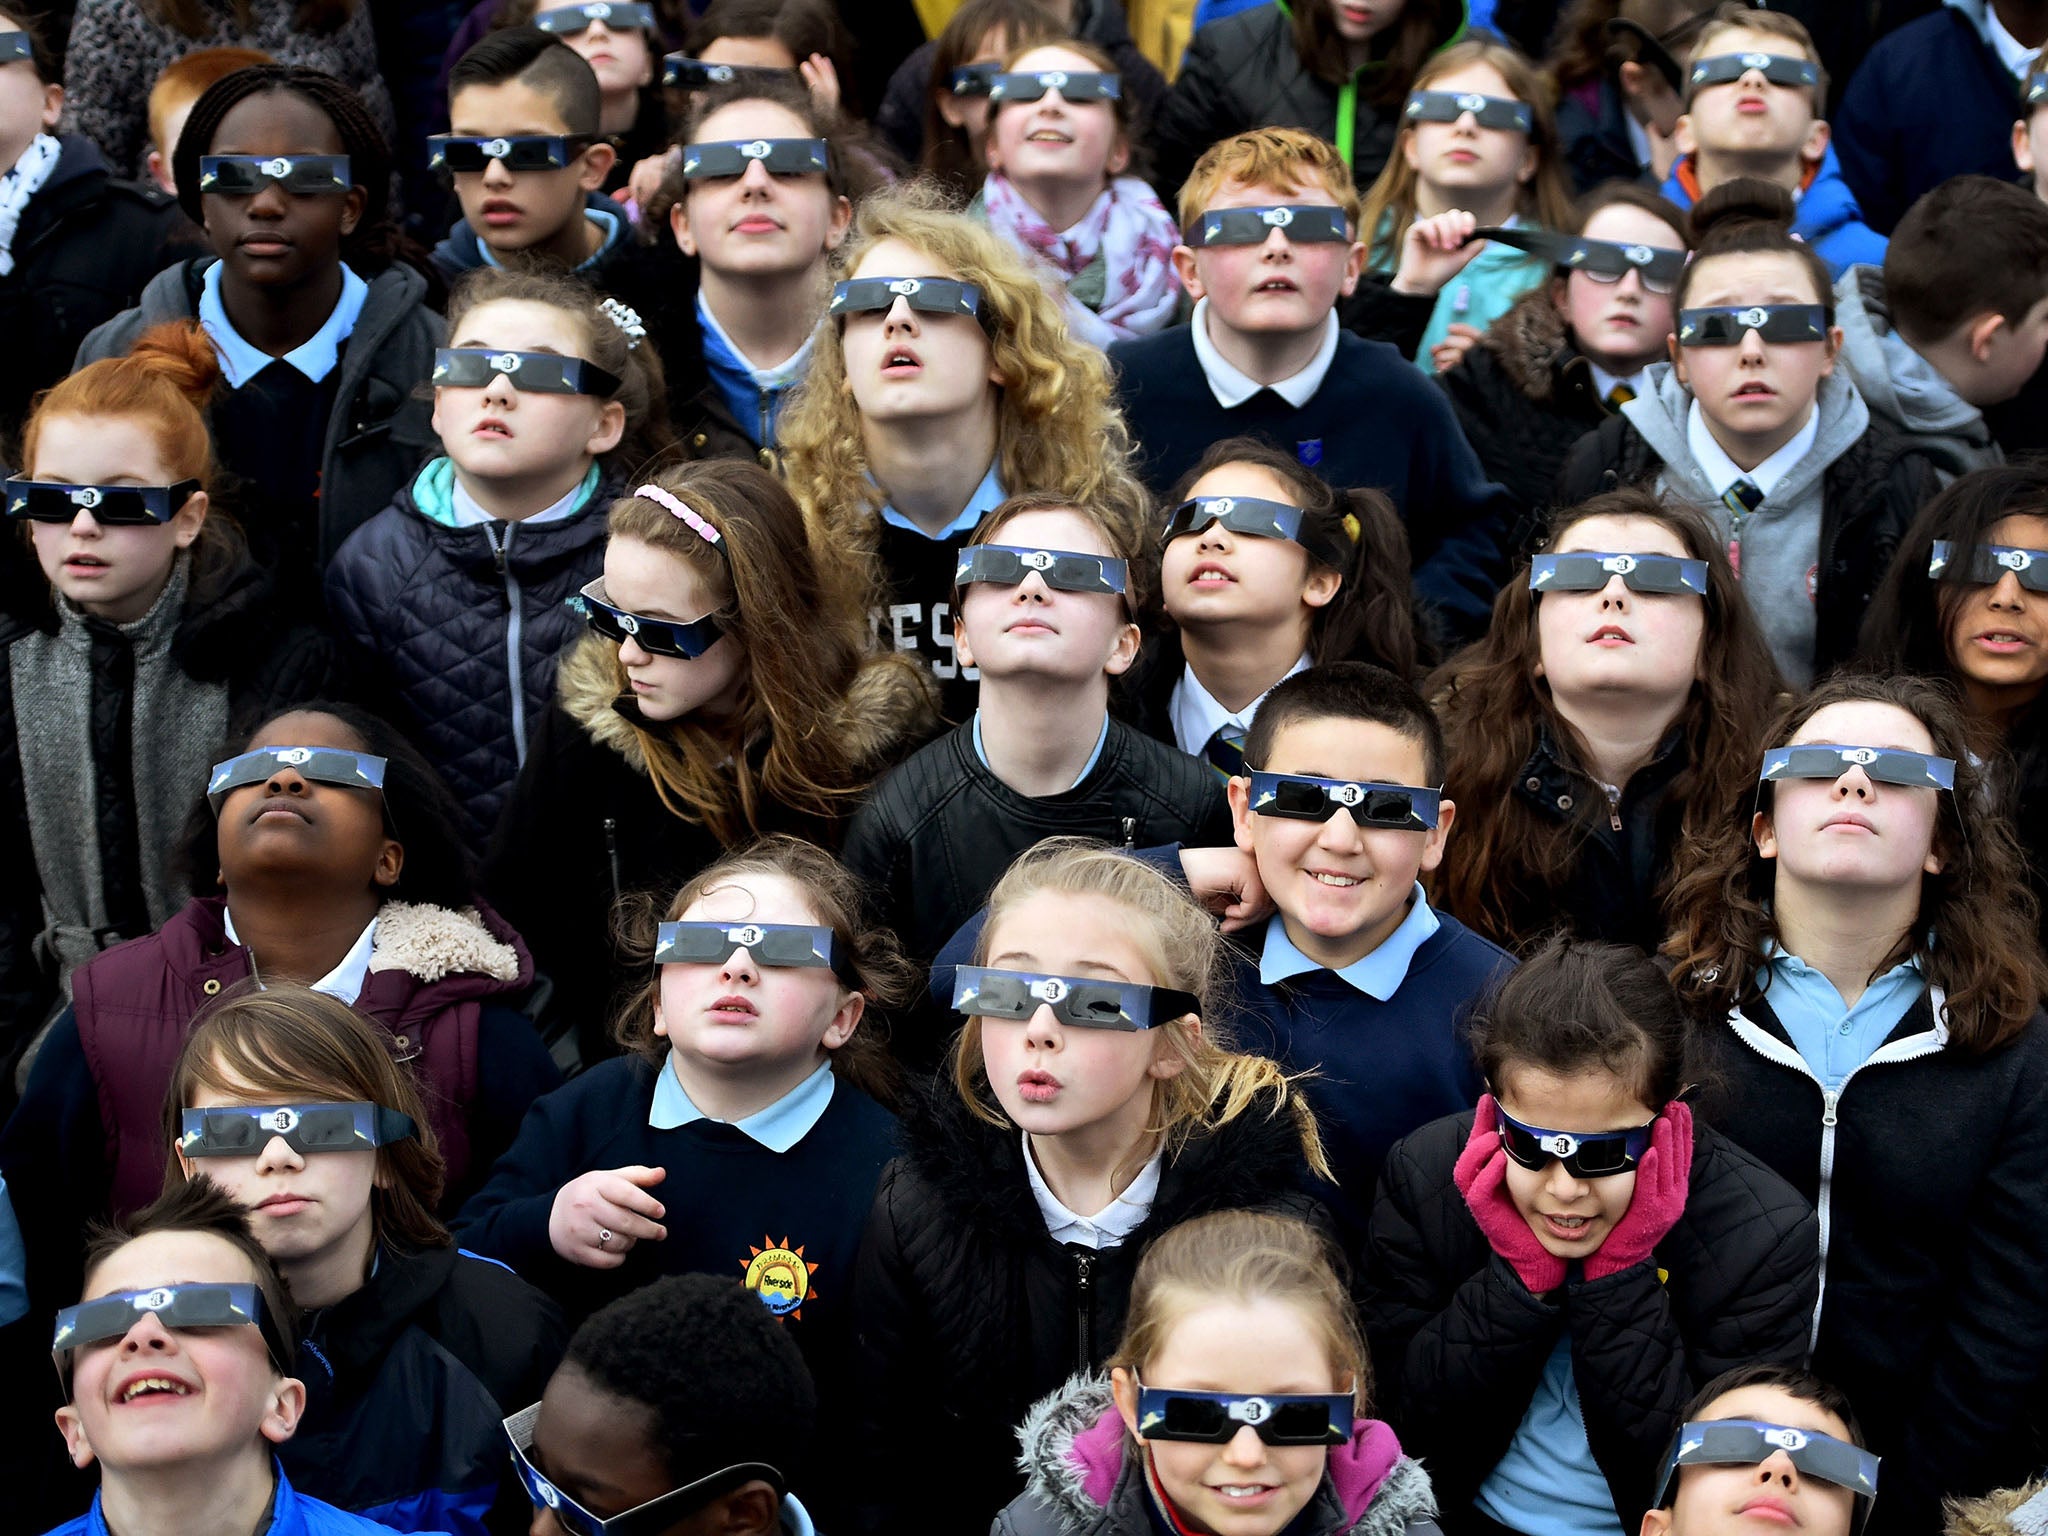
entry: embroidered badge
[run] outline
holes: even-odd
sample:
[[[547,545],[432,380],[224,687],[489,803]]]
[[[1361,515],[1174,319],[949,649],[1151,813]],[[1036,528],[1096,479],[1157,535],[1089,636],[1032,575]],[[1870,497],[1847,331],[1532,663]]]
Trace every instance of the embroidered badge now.
[[[1297,456],[1300,463],[1309,468],[1316,468],[1322,464],[1324,456],[1324,441],[1321,437],[1297,441]]]
[[[804,1246],[791,1246],[786,1236],[778,1245],[764,1234],[764,1247],[749,1246],[751,1257],[742,1263],[745,1286],[756,1293],[775,1316],[800,1319],[802,1305],[813,1296],[812,1277],[819,1266],[804,1259]]]

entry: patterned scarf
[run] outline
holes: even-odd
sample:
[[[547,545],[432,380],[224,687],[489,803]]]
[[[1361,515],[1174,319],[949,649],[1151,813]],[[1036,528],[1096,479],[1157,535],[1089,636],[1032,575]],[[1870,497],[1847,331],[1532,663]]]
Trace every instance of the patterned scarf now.
[[[39,133],[12,168],[0,177],[0,275],[12,274],[15,264],[12,248],[21,217],[31,199],[44,185],[55,168],[61,153],[60,141],[49,134]]]
[[[1078,337],[1098,347],[1165,328],[1174,318],[1181,290],[1171,257],[1180,235],[1173,220],[1145,182],[1133,176],[1114,179],[1083,218],[1068,230],[1053,231],[1003,174],[990,174],[982,191],[989,224],[999,235],[1053,267],[1064,279],[1059,295],[1070,326]],[[1104,267],[1103,300],[1095,310],[1084,304],[1065,287],[1100,258]]]

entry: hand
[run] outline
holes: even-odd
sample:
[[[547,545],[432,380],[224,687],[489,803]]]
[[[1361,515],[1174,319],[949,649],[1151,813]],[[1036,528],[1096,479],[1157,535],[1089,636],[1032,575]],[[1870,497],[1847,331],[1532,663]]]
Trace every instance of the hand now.
[[[1686,1206],[1693,1149],[1693,1122],[1689,1105],[1675,1101],[1667,1106],[1654,1124],[1651,1145],[1637,1166],[1635,1187],[1629,1207],[1599,1247],[1584,1262],[1585,1278],[1592,1280],[1615,1274],[1651,1258],[1657,1243],[1667,1236]]]
[[[640,1240],[664,1240],[667,1234],[661,1223],[666,1208],[645,1190],[665,1180],[665,1169],[637,1165],[585,1173],[565,1184],[556,1194],[549,1220],[549,1239],[555,1251],[568,1262],[597,1269],[613,1269],[624,1263],[627,1252]]]
[[[1222,928],[1225,933],[1236,932],[1268,917],[1275,908],[1264,889],[1253,855],[1235,847],[1219,848],[1183,848],[1180,856],[1183,873],[1197,902],[1223,919]]]
[[[659,192],[674,162],[672,158],[678,151],[670,150],[640,160],[634,166],[629,176],[627,186],[628,197],[639,207],[646,208]]]
[[[1470,1137],[1454,1168],[1454,1181],[1490,1245],[1514,1270],[1532,1294],[1541,1295],[1565,1284],[1566,1262],[1545,1250],[1524,1217],[1515,1207],[1505,1187],[1507,1155],[1499,1140],[1494,1101],[1489,1093],[1480,1099]]]
[[[1461,209],[1414,221],[1404,236],[1398,267],[1391,283],[1394,292],[1412,296],[1434,296],[1484,249],[1485,241],[1466,242],[1478,225],[1475,216]]]
[[[838,111],[841,105],[841,88],[834,64],[828,57],[820,53],[813,53],[798,66],[799,72],[809,90],[813,100],[818,106],[834,112]]]
[[[1445,339],[1432,347],[1432,358],[1438,372],[1443,373],[1458,365],[1465,355],[1481,338],[1482,332],[1465,323],[1453,323],[1448,326]]]
[[[1661,133],[1653,123],[1645,126],[1652,153],[1650,170],[1660,185],[1669,175],[1680,154],[1675,135]]]

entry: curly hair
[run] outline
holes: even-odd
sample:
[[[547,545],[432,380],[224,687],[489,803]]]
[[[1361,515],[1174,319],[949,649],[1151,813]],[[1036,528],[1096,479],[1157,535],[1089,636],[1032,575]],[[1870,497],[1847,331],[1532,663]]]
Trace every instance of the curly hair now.
[[[1583,796],[1584,814],[1567,822],[1539,815],[1516,793],[1524,765],[1545,736],[1562,761],[1587,776],[1588,752],[1578,731],[1557,707],[1541,671],[1535,596],[1528,590],[1526,564],[1497,596],[1487,635],[1439,668],[1427,687],[1444,719],[1450,752],[1447,789],[1461,808],[1457,835],[1448,841],[1433,893],[1442,906],[1485,935],[1510,948],[1523,947],[1558,923],[1557,896],[1581,856],[1600,795]],[[1775,665],[1716,534],[1700,512],[1666,502],[1644,489],[1623,489],[1554,514],[1547,540],[1551,546],[1574,525],[1594,517],[1641,518],[1674,533],[1690,558],[1707,561],[1709,569],[1700,675],[1675,725],[1682,735],[1685,766],[1670,783],[1667,803],[1678,808],[1674,836],[1679,843],[1702,835],[1748,792],[1758,752],[1757,724],[1780,685]]]
[[[1770,814],[1774,785],[1755,781],[1763,746],[1786,743],[1821,710],[1842,703],[1884,704],[1910,715],[1926,727],[1936,755],[1954,759],[1954,785],[1934,823],[1933,847],[1942,868],[1923,877],[1918,913],[1877,970],[1912,960],[1944,995],[1950,1045],[1968,1055],[1986,1054],[2016,1039],[2048,994],[2048,968],[2036,932],[2038,906],[2024,879],[2024,855],[2007,819],[1981,810],[1989,801],[1981,766],[1971,757],[1969,727],[1952,688],[1927,678],[1848,674],[1831,678],[1779,708],[1743,764],[1744,776],[1757,786],[1688,840],[1682,875],[1673,882],[1667,906],[1676,919],[1664,952],[1674,963],[1673,979],[1683,997],[1710,1018],[1764,996],[1768,954],[1780,935],[1771,903],[1777,861],[1762,857],[1754,843],[1752,814]]]

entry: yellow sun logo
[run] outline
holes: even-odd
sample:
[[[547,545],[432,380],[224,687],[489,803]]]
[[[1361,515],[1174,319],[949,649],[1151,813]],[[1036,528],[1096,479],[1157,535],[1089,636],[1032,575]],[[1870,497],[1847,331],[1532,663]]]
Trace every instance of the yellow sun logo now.
[[[801,1319],[801,1307],[813,1294],[811,1277],[819,1266],[804,1259],[804,1246],[791,1247],[787,1237],[776,1243],[764,1234],[763,1247],[749,1246],[751,1258],[742,1262],[745,1286],[759,1295],[773,1315]]]

